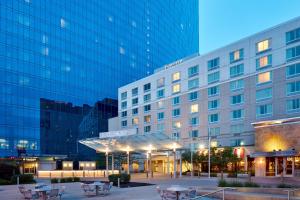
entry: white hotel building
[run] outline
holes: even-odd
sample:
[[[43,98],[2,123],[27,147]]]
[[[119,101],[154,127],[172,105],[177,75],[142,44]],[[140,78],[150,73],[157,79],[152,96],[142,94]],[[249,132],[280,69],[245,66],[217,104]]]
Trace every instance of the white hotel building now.
[[[190,149],[208,148],[208,138],[211,137],[211,146],[221,147],[230,146],[236,148],[243,158],[242,166],[246,169],[250,162],[255,168],[256,176],[278,176],[282,173],[286,176],[293,176],[299,174],[300,166],[300,131],[295,131],[299,128],[300,108],[300,17],[258,33],[206,54],[194,56],[174,62],[159,69],[154,74],[119,88],[118,94],[119,106],[119,117],[110,120],[110,131],[136,129],[138,134],[145,134],[162,133],[181,144],[183,148]],[[155,170],[165,172],[165,156],[156,156]]]

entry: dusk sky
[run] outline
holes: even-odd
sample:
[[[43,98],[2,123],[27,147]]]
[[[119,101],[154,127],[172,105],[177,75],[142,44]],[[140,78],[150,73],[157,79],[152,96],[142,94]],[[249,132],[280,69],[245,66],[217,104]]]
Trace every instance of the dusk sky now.
[[[199,42],[199,49],[200,55],[221,47],[271,27],[296,17],[300,15],[300,0],[199,0],[199,32],[200,37]]]

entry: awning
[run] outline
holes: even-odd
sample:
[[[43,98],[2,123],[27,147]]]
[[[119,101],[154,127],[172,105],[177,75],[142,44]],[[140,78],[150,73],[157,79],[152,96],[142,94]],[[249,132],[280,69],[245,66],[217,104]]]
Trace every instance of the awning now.
[[[250,154],[250,157],[254,158],[259,157],[283,157],[296,156],[298,153],[294,150],[289,150],[285,151],[281,151],[265,152],[255,152]]]
[[[136,132],[138,131],[132,130],[126,130],[122,131],[116,131],[101,133],[100,132],[99,137],[89,138],[84,139],[79,141],[80,143],[96,150],[100,152],[117,152],[138,151],[160,151],[177,149],[181,149],[183,146],[176,141],[171,138],[167,135],[163,133],[158,133],[140,134]]]

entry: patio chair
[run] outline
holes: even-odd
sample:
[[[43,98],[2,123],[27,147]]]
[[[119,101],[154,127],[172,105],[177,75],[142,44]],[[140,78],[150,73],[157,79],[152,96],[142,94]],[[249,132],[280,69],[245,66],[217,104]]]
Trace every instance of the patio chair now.
[[[109,182],[111,183],[105,183],[101,188],[100,186],[99,194],[105,196],[103,195],[108,195],[109,194],[113,184],[113,182]]]
[[[19,185],[18,188],[21,194],[24,195],[22,194],[26,191],[25,186],[21,185]]]
[[[184,193],[181,193],[180,196],[180,200],[188,200],[192,198],[195,198],[197,195],[197,193],[195,189],[193,189],[188,191]]]
[[[33,192],[29,189],[30,190],[25,190],[23,193],[24,199],[28,200],[39,199],[39,195],[35,193],[31,193]]]
[[[59,189],[51,189],[48,195],[47,194],[47,199],[58,199],[59,195]]]
[[[157,185],[156,190],[160,196],[162,200],[163,200],[163,193],[159,185],[158,187]]]
[[[167,190],[163,190],[163,200],[176,200],[177,198],[176,192],[169,191]]]
[[[87,195],[88,196],[95,195],[95,188],[91,188],[90,185],[86,184],[84,184],[83,183],[82,188],[86,196]]]
[[[59,195],[59,199],[61,200],[62,195],[66,192],[65,191],[66,187],[64,186],[62,186],[60,192],[59,190],[59,194],[57,195]]]

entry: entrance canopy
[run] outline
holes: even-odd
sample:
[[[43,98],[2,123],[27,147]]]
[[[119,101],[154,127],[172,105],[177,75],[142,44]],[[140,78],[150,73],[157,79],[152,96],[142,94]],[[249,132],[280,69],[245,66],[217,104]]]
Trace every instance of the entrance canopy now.
[[[181,149],[182,145],[172,139],[167,135],[163,133],[138,134],[136,129],[130,129],[126,130],[99,133],[99,137],[87,138],[79,141],[80,143],[96,150],[100,152],[119,152],[124,151],[122,152],[137,151],[161,151],[168,150]]]

